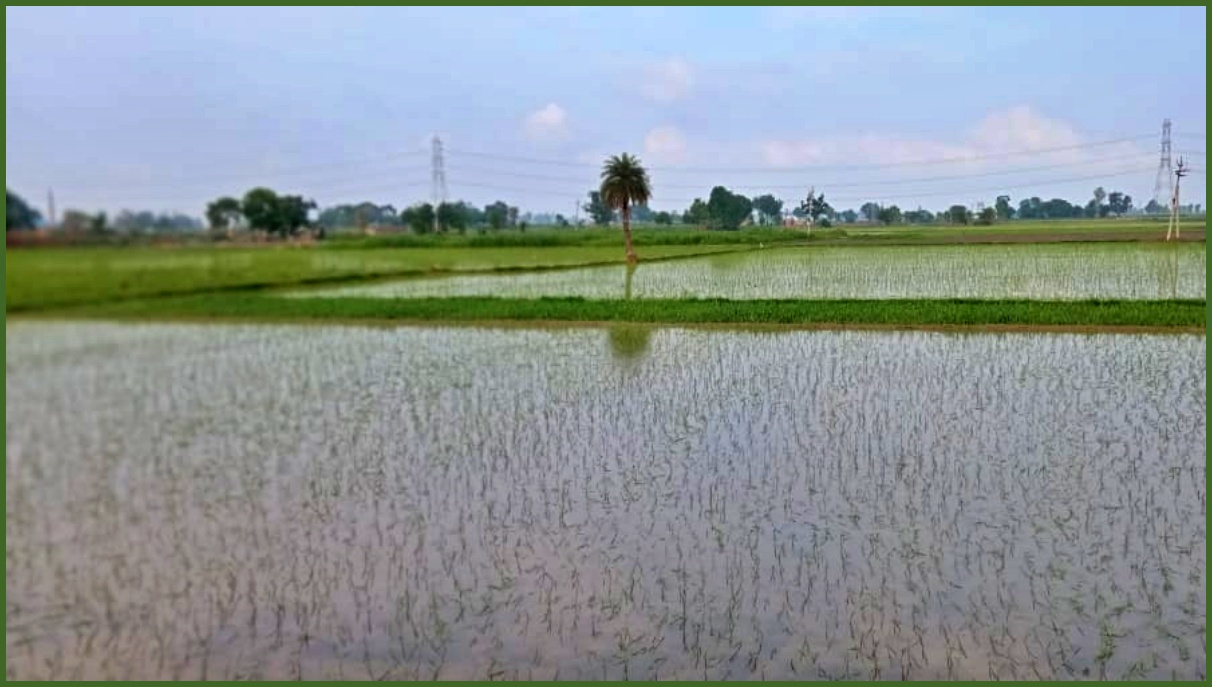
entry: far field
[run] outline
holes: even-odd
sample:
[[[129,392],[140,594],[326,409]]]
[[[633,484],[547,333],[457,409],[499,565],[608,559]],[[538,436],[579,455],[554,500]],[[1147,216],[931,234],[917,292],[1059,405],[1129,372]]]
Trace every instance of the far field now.
[[[9,249],[6,253],[6,311],[11,314],[132,318],[345,319],[451,321],[609,321],[613,322],[911,326],[1066,326],[1179,328],[1189,331],[1206,327],[1206,253],[1202,219],[1189,221],[1183,244],[1161,244],[1164,224],[1153,220],[1028,222],[982,227],[877,228],[853,225],[829,230],[748,229],[736,232],[641,228],[634,233],[642,261],[635,271],[624,270],[618,229],[574,229],[480,234],[345,236],[314,244],[148,246]],[[922,244],[1010,243],[996,247]]]
[[[486,249],[450,248],[389,248],[342,250],[309,247],[277,246],[254,248],[141,248],[20,249],[6,251],[6,311],[15,312],[124,299],[200,292],[219,289],[268,287],[383,277],[459,272],[498,271],[622,263],[622,250],[616,246],[560,247],[509,247]],[[672,245],[647,247],[644,257],[651,260],[732,250],[734,246]]]
[[[1106,299],[1149,300],[1206,297],[1206,252],[1203,244],[1135,244],[1092,242],[1076,244],[993,244],[925,246],[858,246],[776,247],[644,264],[630,270],[620,265],[502,274],[454,274],[438,278],[415,278],[291,291],[287,297],[356,297],[389,298],[492,296],[519,298],[552,297],[581,297],[589,299],[718,298],[741,300],[784,299],[934,299],[947,298],[1059,300]]]

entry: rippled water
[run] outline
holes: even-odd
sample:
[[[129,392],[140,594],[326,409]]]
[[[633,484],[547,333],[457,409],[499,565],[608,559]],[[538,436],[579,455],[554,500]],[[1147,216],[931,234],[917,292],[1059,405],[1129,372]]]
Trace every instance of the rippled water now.
[[[1206,297],[1206,254],[1204,245],[1086,244],[899,247],[828,247],[772,249],[736,254],[640,264],[628,280],[627,267],[613,266],[515,274],[467,275],[300,291],[285,295],[292,297],[435,297],[458,296],[639,298],[714,297],[737,299],[800,298],[1009,298],[1069,300],[1095,298],[1150,299]]]
[[[902,332],[737,332],[630,328],[545,330],[70,324],[22,323],[6,326],[6,669],[8,678],[940,678],[1205,677],[1206,362],[1203,336],[956,335]]]

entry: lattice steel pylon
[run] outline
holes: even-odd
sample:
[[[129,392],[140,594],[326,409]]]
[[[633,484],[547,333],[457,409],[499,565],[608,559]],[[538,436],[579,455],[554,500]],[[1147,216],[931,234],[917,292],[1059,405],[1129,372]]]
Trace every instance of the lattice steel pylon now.
[[[1155,207],[1165,207],[1173,196],[1173,169],[1171,163],[1171,122],[1168,118],[1163,123],[1159,163],[1153,195]],[[1165,186],[1165,194],[1163,195],[1163,186]]]
[[[441,139],[435,135],[432,140],[432,152],[431,171],[432,175],[431,194],[434,213],[434,233],[438,232],[440,228],[439,223],[439,209],[446,201],[447,197],[446,174],[445,175],[443,145]]]

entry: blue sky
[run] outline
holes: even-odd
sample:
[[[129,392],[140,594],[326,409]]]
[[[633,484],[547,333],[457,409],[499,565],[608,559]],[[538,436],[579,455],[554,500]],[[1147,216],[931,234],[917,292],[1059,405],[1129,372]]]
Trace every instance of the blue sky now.
[[[747,8],[122,8],[8,7],[6,11],[6,185],[41,207],[50,186],[62,208],[179,210],[199,216],[207,200],[260,185],[313,197],[322,205],[368,199],[403,206],[430,197],[428,140],[437,132],[445,142],[449,196],[483,204],[500,198],[530,211],[567,212],[596,181],[597,166],[607,153],[634,152],[652,167],[656,208],[679,210],[720,182],[752,195],[768,191],[791,200],[813,185],[838,207],[857,207],[865,200],[938,209],[954,202],[991,202],[1000,193],[1087,200],[1096,185],[1128,192],[1142,205],[1152,195],[1161,120],[1174,119],[1175,152],[1186,152],[1197,173],[1185,180],[1184,199],[1203,202],[1206,104],[1206,8]]]

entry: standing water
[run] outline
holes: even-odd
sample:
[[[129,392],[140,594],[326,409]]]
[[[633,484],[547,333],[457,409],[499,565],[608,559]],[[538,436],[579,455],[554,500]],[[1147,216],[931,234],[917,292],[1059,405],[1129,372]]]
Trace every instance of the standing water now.
[[[535,678],[1205,678],[1206,339],[1202,336],[812,332],[759,333],[637,328],[563,330],[67,324],[25,322],[6,326],[6,672],[9,679],[110,678]]]

